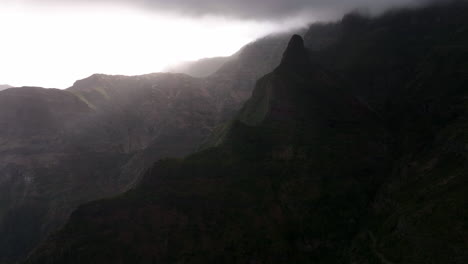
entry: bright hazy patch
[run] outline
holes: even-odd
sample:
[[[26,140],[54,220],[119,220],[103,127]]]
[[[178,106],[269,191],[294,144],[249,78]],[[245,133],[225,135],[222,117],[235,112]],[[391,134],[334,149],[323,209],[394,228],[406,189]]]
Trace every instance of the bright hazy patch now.
[[[74,6],[60,7],[37,7],[0,4],[0,82],[16,86],[30,85],[59,88],[65,88],[71,86],[75,80],[83,78],[95,73],[133,75],[156,72],[168,65],[180,61],[194,60],[199,58],[230,55],[247,43],[263,35],[276,31],[300,25],[302,19],[276,24],[265,22],[227,20],[219,17],[185,18],[176,15],[145,12],[135,9],[104,6],[90,8]]]

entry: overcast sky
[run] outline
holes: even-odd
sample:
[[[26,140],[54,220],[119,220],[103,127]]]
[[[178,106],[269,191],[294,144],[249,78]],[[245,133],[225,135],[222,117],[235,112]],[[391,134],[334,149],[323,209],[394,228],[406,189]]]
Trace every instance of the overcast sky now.
[[[70,87],[75,80],[83,78],[95,73],[134,75],[156,72],[173,63],[207,57],[230,55],[247,43],[266,34],[301,26],[313,21],[334,19],[346,12],[355,9],[377,12],[396,6],[420,4],[428,0],[0,0],[0,84],[7,83],[16,86],[30,85],[60,88]]]

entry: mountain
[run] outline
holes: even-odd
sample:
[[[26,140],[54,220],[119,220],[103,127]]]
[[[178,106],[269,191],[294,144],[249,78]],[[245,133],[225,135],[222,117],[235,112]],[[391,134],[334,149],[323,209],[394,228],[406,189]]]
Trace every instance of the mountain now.
[[[68,90],[47,89],[28,87],[7,90],[0,93],[0,125],[3,129],[0,133],[0,187],[1,191],[0,232],[1,260],[8,262],[24,255],[51,231],[62,225],[74,208],[84,202],[117,194],[126,190],[139,178],[139,170],[145,170],[145,159],[153,161],[163,157],[184,155],[196,150],[198,145],[210,132],[215,123],[213,102],[205,89],[199,87],[199,80],[187,76],[175,75],[151,75],[135,77],[101,76],[97,75],[77,83]],[[132,158],[137,156],[142,157],[136,162]]]
[[[96,201],[80,206],[71,216],[67,224],[33,252],[26,263],[338,263],[466,263],[468,259],[466,240],[468,234],[466,206],[468,201],[466,184],[467,106],[468,24],[466,3],[456,2],[449,4],[439,4],[420,9],[396,10],[375,18],[350,13],[338,23],[313,25],[304,37],[292,37],[278,67],[258,81],[250,98],[217,138],[216,145],[182,159],[162,159],[146,172],[140,183],[126,193],[111,199]]]
[[[0,126],[4,128],[0,132],[0,187],[1,191],[0,232],[1,261],[9,262],[24,255],[51,231],[61,226],[75,207],[84,202],[121,193],[138,181],[140,175],[151,163],[160,158],[182,156],[194,151],[217,123],[217,115],[214,98],[200,80],[185,75],[167,74],[155,74],[134,77],[95,75],[77,82],[68,90],[47,89],[27,87],[3,91],[0,95]]]
[[[165,71],[173,73],[183,73],[195,77],[201,78],[210,76],[218,70],[227,62],[232,58],[230,57],[215,57],[213,58],[208,58],[202,59],[195,61],[190,61],[179,63],[168,68]]]
[[[281,62],[281,55],[288,43],[290,37],[290,33],[279,34],[267,36],[245,46],[238,52],[214,74],[206,78],[208,82],[213,84],[213,90],[218,100],[219,107],[223,117],[233,117],[244,103],[251,95],[257,80],[274,69]],[[229,118],[224,118],[223,121],[229,121]]]
[[[0,91],[10,88],[12,88],[12,86],[8,85],[0,85]]]
[[[196,78],[181,74],[164,73],[135,76],[115,76],[96,74],[77,82],[67,90],[27,87],[5,90],[0,93],[0,128],[0,155],[0,263],[13,263],[22,259],[46,237],[64,224],[73,210],[80,204],[122,193],[138,183],[143,173],[157,160],[166,157],[182,157],[197,150],[213,132],[223,126],[223,122],[229,121],[249,97],[257,79],[275,67],[273,63],[265,62],[280,60],[281,54],[275,55],[279,37],[271,36],[250,44],[230,59],[230,66],[207,78]],[[236,77],[242,77],[243,81],[239,82]]]
[[[230,79],[234,77],[240,82],[243,81],[255,82],[250,85],[254,85],[256,80],[262,76],[272,71],[278,64],[281,58],[281,53],[287,45],[291,33],[272,34],[256,40],[248,44],[231,56],[227,57],[221,57],[207,58],[194,61],[183,62],[168,68],[164,71],[175,73],[183,73],[198,78],[209,77],[217,78],[220,80]],[[237,72],[239,76],[232,76],[232,72]],[[301,29],[296,33],[303,33]]]
[[[321,231],[325,240],[331,231],[337,236],[348,236],[346,230],[357,223],[349,223],[349,219],[358,219],[364,208],[347,209],[353,202],[364,200],[379,162],[378,156],[369,160],[368,154],[381,152],[385,133],[374,114],[340,86],[333,75],[309,62],[301,37],[294,35],[278,69],[259,81],[252,97],[240,112],[222,145],[191,156],[184,160],[164,160],[157,163],[145,176],[140,186],[117,199],[86,205],[73,214],[71,220],[50,245],[39,251],[47,254],[33,257],[33,264],[55,259],[59,263],[71,263],[75,260],[107,263],[136,261],[143,263],[148,261],[163,262],[229,262],[244,263],[250,261],[265,262],[287,260],[295,262],[308,259],[312,253],[302,252],[289,245],[291,240],[308,247],[304,232],[312,234]],[[343,210],[341,219],[325,224],[309,206],[317,208],[328,206]],[[318,230],[307,230],[309,220],[322,223]],[[56,247],[60,247],[61,255],[47,255],[48,251]],[[361,142],[372,142],[367,149],[362,148]],[[323,253],[331,249],[317,247]],[[336,157],[333,161],[322,157]],[[130,219],[134,219],[136,224],[129,224]],[[132,218],[136,211],[139,217]],[[340,231],[333,229],[341,225]],[[308,189],[316,184],[315,190]]]

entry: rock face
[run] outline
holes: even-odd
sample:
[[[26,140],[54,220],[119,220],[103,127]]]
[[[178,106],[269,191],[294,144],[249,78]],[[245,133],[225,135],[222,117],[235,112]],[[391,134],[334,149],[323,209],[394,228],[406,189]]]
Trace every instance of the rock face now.
[[[304,41],[301,36],[297,35],[293,35],[284,54],[283,55],[280,67],[285,67],[294,68],[298,70],[302,68],[310,68],[311,64],[308,53],[304,45]]]
[[[468,201],[466,183],[467,167],[466,104],[468,24],[466,3],[454,3],[417,10],[402,10],[371,19],[354,15],[347,16],[338,24],[313,26],[306,35],[306,46],[312,46],[308,57],[300,37],[293,36],[278,67],[259,80],[252,95],[212,147],[182,159],[163,159],[147,171],[139,185],[119,197],[89,203],[79,207],[62,230],[52,236],[31,255],[26,263],[349,263],[466,263],[468,259],[466,241],[468,235],[466,206]],[[314,34],[323,38],[314,41]]]
[[[84,202],[117,194],[126,190],[138,180],[138,174],[156,159],[169,156],[176,157],[193,152],[216,124],[216,115],[213,98],[201,85],[200,80],[180,75],[151,75],[135,77],[103,76],[96,75],[79,82],[73,87],[65,91],[61,90],[36,88],[20,88],[3,91],[0,95],[0,185],[1,192],[0,229],[0,254],[2,261],[8,262],[26,254],[41,239],[64,222],[73,208]]]
[[[195,151],[222,122],[230,120],[248,98],[254,86],[255,80],[274,68],[282,55],[276,52],[286,35],[266,38],[250,44],[230,59],[230,63],[217,73],[207,78],[200,79],[181,74],[153,74],[138,76],[112,76],[97,74],[77,82],[67,90],[45,89],[34,87],[24,87],[0,92],[0,263],[11,263],[22,259],[43,239],[62,225],[76,206],[89,201],[115,195],[123,192],[138,182],[143,172],[161,157],[180,157]]]

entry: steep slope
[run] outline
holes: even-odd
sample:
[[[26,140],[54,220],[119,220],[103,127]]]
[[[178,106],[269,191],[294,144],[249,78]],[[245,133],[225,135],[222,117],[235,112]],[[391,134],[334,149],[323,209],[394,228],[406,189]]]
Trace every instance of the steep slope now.
[[[216,124],[214,101],[206,91],[200,87],[200,81],[187,76],[163,74],[135,77],[95,76],[79,82],[72,88],[66,91],[53,89],[31,88],[10,89],[0,93],[0,185],[1,192],[0,217],[0,262],[9,262],[27,254],[48,233],[63,224],[72,210],[81,203],[117,194],[126,190],[139,179],[140,172],[157,159],[170,156],[182,156],[194,151]]]
[[[74,133],[75,129],[80,127],[81,121],[89,118],[92,113],[91,109],[77,97],[64,91],[38,88],[17,88],[0,92],[0,142],[1,147],[0,164],[0,194],[1,198],[0,225],[0,244],[2,261],[13,258],[18,254],[24,254],[24,250],[33,247],[40,237],[47,233],[45,226],[56,226],[56,218],[64,218],[61,212],[56,210],[50,211],[46,209],[53,204],[63,204],[69,202],[69,181],[72,176],[78,174],[84,161],[90,175],[79,175],[83,177],[93,177],[94,173],[102,174],[109,170],[113,170],[112,165],[104,163],[97,167],[102,160],[99,156],[92,157],[88,155],[81,157],[67,154],[68,139],[64,135]],[[107,158],[110,163],[115,159],[115,155]],[[87,195],[77,184],[76,189],[81,189],[82,195]],[[80,180],[86,183],[86,179]],[[97,189],[96,193],[102,192]],[[56,165],[62,163],[60,167]]]
[[[256,79],[276,66],[265,64],[272,56],[280,58],[280,53],[275,53],[277,37],[269,37],[253,43],[241,50],[219,76],[199,79],[181,74],[153,74],[138,76],[112,76],[97,74],[76,83],[66,91],[36,88],[21,88],[16,91],[8,90],[0,93],[0,186],[0,263],[11,263],[23,258],[36,246],[38,242],[63,224],[73,209],[81,203],[121,193],[139,181],[140,177],[153,162],[164,157],[179,157],[194,152],[219,123],[232,118],[249,96]],[[237,80],[243,78],[243,83]]]
[[[393,136],[392,169],[379,190],[366,226],[354,242],[352,261],[360,263],[465,263],[468,259],[465,238],[468,231],[465,224],[467,199],[465,157],[464,151],[459,147],[465,145],[466,107],[464,100],[466,94],[468,58],[465,53],[468,40],[467,4],[460,1],[449,5],[439,4],[419,10],[404,10],[389,13],[377,19],[371,19],[353,14],[346,17],[341,24],[327,29],[333,31],[334,44],[319,54],[315,54],[317,59],[342,77],[358,97],[383,117]]]
[[[468,19],[466,18],[467,4],[462,1],[447,1],[448,3],[435,4],[415,10],[411,9],[394,10],[376,18],[372,18],[356,13],[347,14],[339,23],[313,25],[305,35],[306,45],[312,52],[314,59],[328,69],[338,74],[349,86],[352,92],[376,110],[382,113],[388,112],[385,108],[392,96],[396,95],[396,90],[405,89],[406,85],[416,77],[419,64],[436,48],[442,46],[458,45],[466,40]]]
[[[419,66],[414,80],[410,82],[406,90],[398,94],[398,98],[406,98],[393,107],[390,120],[397,142],[392,172],[383,184],[373,205],[373,213],[369,220],[369,226],[356,241],[357,245],[365,244],[373,255],[393,263],[465,263],[468,259],[466,239],[468,235],[468,228],[466,220],[468,216],[466,209],[468,205],[467,170],[467,115],[468,55],[467,42],[459,45],[440,47],[432,52]],[[355,258],[362,259],[362,255]],[[367,259],[364,263],[371,262]],[[359,252],[359,246],[355,249]]]
[[[300,37],[294,35],[280,65],[276,70],[259,81],[252,97],[233,124],[224,143],[220,146],[191,156],[184,160],[164,160],[157,163],[146,175],[139,187],[116,199],[97,202],[80,207],[63,230],[37,251],[30,259],[30,263],[70,263],[87,262],[116,263],[176,262],[193,263],[220,262],[227,263],[302,261],[345,257],[337,254],[343,250],[342,240],[351,240],[371,195],[370,191],[377,180],[375,168],[381,168],[385,151],[385,133],[375,115],[342,89],[333,75],[310,63]],[[341,217],[331,218],[335,214]]]
[[[117,151],[128,152],[142,150],[152,144],[154,140],[176,134],[176,130],[183,130],[192,133],[197,137],[197,129],[205,130],[205,134],[210,132],[209,128],[214,121],[214,109],[210,94],[200,80],[182,74],[153,74],[147,75],[130,77],[122,76],[93,75],[89,78],[77,82],[67,90],[83,100],[100,115],[99,119],[112,129],[112,138],[108,137],[109,142],[103,141],[101,136],[100,141],[95,142],[95,146],[102,144],[107,146],[114,144]]]
[[[291,33],[284,33],[269,35],[248,44],[236,53],[229,57],[205,59],[185,65],[182,70],[175,71],[199,77],[193,73],[205,68],[204,64],[216,65],[216,69],[209,74],[204,74],[206,87],[217,97],[217,106],[221,113],[220,120],[227,121],[237,112],[245,101],[249,98],[257,80],[274,69],[281,62],[281,55],[288,43]]]
[[[234,116],[243,104],[250,96],[257,80],[274,69],[281,62],[281,55],[288,43],[290,33],[267,36],[247,45],[238,52],[214,74],[206,78],[207,83],[217,99],[217,106],[221,113],[220,117],[222,121],[227,121]]]

